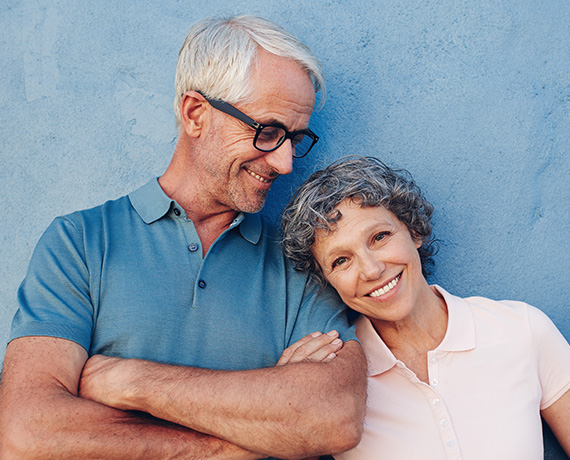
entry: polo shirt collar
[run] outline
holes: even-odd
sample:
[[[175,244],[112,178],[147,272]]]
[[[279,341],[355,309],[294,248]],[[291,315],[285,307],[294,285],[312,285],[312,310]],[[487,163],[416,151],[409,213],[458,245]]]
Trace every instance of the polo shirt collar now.
[[[146,184],[128,195],[132,206],[146,224],[150,224],[158,220],[169,212],[173,200],[167,196],[160,186],[157,178],[154,178]]]
[[[442,341],[436,350],[441,351],[466,351],[476,348],[476,339],[475,322],[473,314],[465,300],[459,297],[450,294],[438,285],[434,285],[435,289],[442,295],[447,305],[448,311],[448,324],[446,333]]]
[[[168,197],[159,184],[158,178],[154,178],[146,184],[128,195],[132,206],[141,218],[146,224],[150,224],[158,220],[167,214],[175,201]],[[253,244],[257,244],[261,238],[262,226],[261,216],[258,214],[239,213],[230,226],[230,229],[238,226],[242,237]]]
[[[448,326],[444,338],[435,351],[456,352],[470,350],[476,348],[476,341],[475,322],[472,313],[464,299],[452,295],[439,286],[433,285],[444,298],[448,308]],[[382,340],[374,328],[370,320],[363,315],[356,320],[357,336],[365,352],[368,362],[368,375],[372,376],[382,374],[396,365],[398,361]]]
[[[357,337],[361,344],[367,358],[368,366],[368,376],[372,376],[384,373],[393,367],[397,364],[397,360],[393,354],[380,337],[374,328],[370,320],[366,316],[362,315],[355,322],[357,328],[356,333]]]
[[[239,219],[241,219],[234,225],[239,225],[239,229],[242,237],[248,241],[252,244],[257,244],[261,237],[262,227],[262,223],[261,216],[257,214],[240,213],[234,222]]]

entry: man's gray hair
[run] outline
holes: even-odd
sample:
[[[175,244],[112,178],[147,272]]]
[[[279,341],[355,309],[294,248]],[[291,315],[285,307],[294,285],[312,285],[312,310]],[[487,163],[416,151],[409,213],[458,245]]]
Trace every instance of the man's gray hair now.
[[[183,94],[190,90],[199,91],[207,97],[223,100],[231,104],[239,103],[251,95],[253,89],[251,85],[251,71],[257,57],[258,47],[278,56],[290,59],[298,63],[311,79],[316,91],[322,91],[321,106],[324,101],[325,93],[325,84],[323,72],[318,61],[305,44],[276,24],[263,18],[249,15],[243,15],[227,18],[209,17],[196,22],[191,28],[180,50],[176,75],[174,108],[177,126],[180,122],[180,106]]]
[[[412,237],[421,239],[422,245],[418,250],[421,260],[424,275],[428,274],[428,266],[433,264],[432,257],[436,251],[435,241],[432,237],[431,218],[433,214],[433,206],[424,197],[408,171],[390,168],[375,157],[348,156],[340,159],[324,169],[314,173],[302,184],[284,210],[281,218],[282,242],[285,255],[292,261],[297,270],[310,271],[321,286],[325,286],[327,282],[312,252],[317,230],[333,231],[336,223],[343,215],[335,208],[347,198],[365,207],[376,207],[381,206],[392,212],[400,221],[406,225]]]

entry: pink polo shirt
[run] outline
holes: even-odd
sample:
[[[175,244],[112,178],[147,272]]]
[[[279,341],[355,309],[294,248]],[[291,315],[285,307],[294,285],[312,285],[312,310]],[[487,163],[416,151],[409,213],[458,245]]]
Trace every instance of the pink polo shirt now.
[[[535,460],[544,458],[540,410],[548,407],[570,389],[570,346],[548,317],[539,310],[525,303],[510,301],[499,302],[479,297],[460,299],[435,286],[447,303],[449,315],[446,335],[439,346],[428,353],[429,385],[420,381],[401,361],[397,360],[375,331],[370,321],[362,315],[357,321],[357,334],[368,358],[368,404],[362,440],[357,447],[343,454],[335,455],[335,459],[352,460],[440,460],[444,459],[479,460]]]

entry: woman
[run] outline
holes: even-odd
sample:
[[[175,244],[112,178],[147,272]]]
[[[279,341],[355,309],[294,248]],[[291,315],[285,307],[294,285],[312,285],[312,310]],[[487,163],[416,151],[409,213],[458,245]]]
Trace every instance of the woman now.
[[[368,407],[362,440],[355,449],[335,457],[339,459],[397,459],[534,460],[543,458],[541,414],[548,423],[566,452],[570,455],[570,346],[552,323],[541,311],[524,303],[509,301],[498,302],[478,297],[462,299],[450,294],[441,287],[428,285],[425,275],[433,254],[430,220],[433,208],[407,173],[394,171],[375,158],[347,157],[312,175],[301,187],[284,211],[282,223],[284,251],[298,269],[311,271],[318,281],[332,285],[350,308],[362,314],[357,320],[357,334],[369,360]]]

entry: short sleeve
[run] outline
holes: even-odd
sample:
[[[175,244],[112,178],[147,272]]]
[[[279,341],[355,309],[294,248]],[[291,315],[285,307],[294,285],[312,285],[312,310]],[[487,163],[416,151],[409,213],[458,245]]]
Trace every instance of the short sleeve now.
[[[93,321],[93,310],[89,293],[89,275],[86,263],[82,231],[76,223],[67,218],[56,218],[41,237],[32,256],[27,274],[18,291],[18,307],[12,323],[10,340],[25,336],[46,336],[62,338],[73,341],[89,350]]]
[[[564,337],[546,314],[536,308],[529,306],[528,310],[529,320],[532,336],[536,347],[537,353],[539,378],[543,392],[540,409],[544,410],[555,402],[565,393],[570,389],[570,346]]]
[[[343,342],[351,340],[357,340],[354,326],[349,323],[347,316],[347,308],[333,288],[329,287],[322,289],[315,282],[311,281],[309,276],[306,286],[293,333],[287,347],[309,334],[318,330],[325,333],[331,330],[337,330]]]

